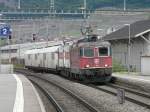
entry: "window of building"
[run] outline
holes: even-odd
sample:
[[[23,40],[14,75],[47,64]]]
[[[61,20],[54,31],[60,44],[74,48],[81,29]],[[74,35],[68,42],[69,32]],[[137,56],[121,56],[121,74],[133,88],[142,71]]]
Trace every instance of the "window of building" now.
[[[17,53],[17,49],[10,49],[12,50],[7,49],[5,50],[1,50],[1,53]]]

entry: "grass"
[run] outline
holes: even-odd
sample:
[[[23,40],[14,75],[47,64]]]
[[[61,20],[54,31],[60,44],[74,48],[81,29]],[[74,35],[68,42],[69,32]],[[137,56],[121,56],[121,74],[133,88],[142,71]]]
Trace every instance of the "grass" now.
[[[20,64],[14,64],[14,68],[16,69],[17,68],[24,68],[24,65]]]
[[[119,72],[120,73],[127,72],[127,68],[125,67],[120,63],[115,60],[113,60],[113,72]]]

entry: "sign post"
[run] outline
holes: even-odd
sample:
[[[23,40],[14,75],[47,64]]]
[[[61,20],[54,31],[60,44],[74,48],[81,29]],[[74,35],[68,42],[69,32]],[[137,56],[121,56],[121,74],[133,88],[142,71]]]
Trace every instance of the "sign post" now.
[[[10,47],[10,43],[11,43],[11,33],[12,33],[12,31],[9,25],[4,23],[4,24],[0,24],[0,39],[8,39],[8,43]],[[11,48],[9,47],[9,63],[11,63]],[[1,59],[0,59],[0,64],[1,64]],[[0,53],[2,52],[0,51]],[[0,56],[0,57],[2,57]],[[0,46],[1,47],[1,46]],[[0,54],[1,55],[1,54]]]
[[[117,96],[119,104],[124,104],[125,102],[125,93],[124,89],[118,89],[117,92]]]
[[[0,29],[0,36],[2,36],[6,38],[11,34],[11,31],[10,27],[6,26],[1,28]]]

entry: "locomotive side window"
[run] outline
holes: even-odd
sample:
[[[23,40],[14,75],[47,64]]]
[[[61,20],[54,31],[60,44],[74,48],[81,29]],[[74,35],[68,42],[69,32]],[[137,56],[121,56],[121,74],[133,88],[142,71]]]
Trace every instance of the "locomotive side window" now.
[[[80,56],[84,56],[84,53],[83,48],[80,48]]]
[[[106,47],[100,47],[99,50],[99,56],[108,56],[108,48]]]
[[[93,57],[94,55],[94,49],[90,48],[84,48],[84,56],[87,57]]]

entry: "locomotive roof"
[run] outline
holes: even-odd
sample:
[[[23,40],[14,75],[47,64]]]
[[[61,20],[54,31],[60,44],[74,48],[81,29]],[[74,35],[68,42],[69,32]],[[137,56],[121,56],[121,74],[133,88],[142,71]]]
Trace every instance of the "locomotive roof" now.
[[[80,47],[92,47],[105,46],[103,47],[107,46],[110,46],[110,43],[106,41],[99,41],[95,42],[90,42],[78,43],[77,45]]]
[[[60,46],[55,46],[46,48],[37,49],[27,50],[25,54],[34,54],[43,53],[52,52],[56,52]]]

